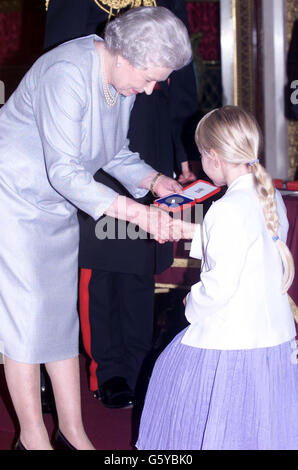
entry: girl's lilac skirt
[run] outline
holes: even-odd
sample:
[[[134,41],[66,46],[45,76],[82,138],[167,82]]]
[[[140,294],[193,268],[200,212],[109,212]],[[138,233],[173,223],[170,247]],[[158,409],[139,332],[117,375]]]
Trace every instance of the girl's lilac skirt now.
[[[185,330],[176,336],[159,357],[155,365],[147,393],[140,425],[139,437],[136,445],[139,450],[191,450],[196,449],[225,450],[298,450],[298,385],[297,346],[295,340],[274,347],[248,350],[227,351],[200,349],[180,344]]]

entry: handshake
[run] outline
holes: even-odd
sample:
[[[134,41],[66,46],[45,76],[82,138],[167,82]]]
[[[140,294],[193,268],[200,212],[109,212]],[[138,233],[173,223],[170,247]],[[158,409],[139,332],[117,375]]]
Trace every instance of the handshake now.
[[[132,199],[119,195],[114,202],[105,212],[106,215],[119,219],[125,220],[140,227],[144,231],[148,233],[158,242],[162,244],[169,241],[177,241],[181,239],[192,239],[197,225],[184,220],[179,217],[172,217],[166,212],[154,206],[147,206],[139,203]],[[182,187],[177,181],[164,175],[157,174],[153,180],[153,184],[147,181],[144,186],[151,190],[155,196],[162,197],[174,193],[182,193]]]
[[[176,217],[173,218],[167,213],[162,210],[156,208],[152,207],[145,207],[143,213],[140,217],[138,224],[141,228],[151,234],[157,242],[162,243],[169,241],[177,241],[181,239],[192,239],[195,231],[196,225],[182,220]],[[182,186],[175,180],[164,175],[158,174],[153,178],[150,187],[151,192],[156,196],[163,197],[173,193],[182,193]]]
[[[167,212],[152,206],[143,206],[136,217],[135,223],[145,231],[151,234],[156,241],[162,244],[168,241],[177,241],[181,239],[192,239],[196,228],[196,224],[188,222],[176,217],[172,218]]]

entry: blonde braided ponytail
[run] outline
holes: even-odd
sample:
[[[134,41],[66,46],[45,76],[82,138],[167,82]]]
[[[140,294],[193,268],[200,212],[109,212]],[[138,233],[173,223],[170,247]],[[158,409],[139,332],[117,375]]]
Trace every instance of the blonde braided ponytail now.
[[[276,206],[275,191],[271,177],[262,165],[257,163],[252,166],[252,171],[254,175],[256,188],[265,219],[265,223],[267,228],[275,242],[280,254],[282,261],[284,270],[283,274],[282,291],[285,294],[293,282],[295,269],[292,255],[286,244],[278,237],[278,231],[279,223]]]
[[[283,271],[282,292],[284,293],[288,290],[292,283],[294,278],[294,263],[292,255],[285,243],[279,239],[278,234],[279,223],[276,205],[275,193],[275,189],[270,175],[259,162],[258,157],[262,143],[262,134],[257,122],[253,116],[241,108],[236,106],[225,106],[225,107],[213,110],[202,118],[197,127],[195,135],[195,139],[200,152],[210,154],[212,148],[218,156],[227,162],[234,164],[245,164],[250,165],[254,177],[256,189],[264,216],[266,226],[276,245],[280,253],[283,265]]]

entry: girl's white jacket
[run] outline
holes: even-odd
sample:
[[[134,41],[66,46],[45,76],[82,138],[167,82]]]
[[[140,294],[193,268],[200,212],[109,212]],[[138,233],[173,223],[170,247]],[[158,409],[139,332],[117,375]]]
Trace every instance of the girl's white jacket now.
[[[275,346],[293,339],[296,335],[294,320],[287,294],[281,294],[283,270],[279,251],[265,225],[264,217],[254,185],[253,174],[247,174],[236,179],[221,199],[213,203],[206,215],[202,226],[198,226],[192,242],[190,257],[202,259],[200,282],[193,285],[187,299],[185,314],[190,324],[182,340],[183,344],[201,348],[226,350],[249,349]],[[287,237],[288,225],[285,206],[280,193],[276,191],[277,208],[279,217],[279,236],[285,242]]]

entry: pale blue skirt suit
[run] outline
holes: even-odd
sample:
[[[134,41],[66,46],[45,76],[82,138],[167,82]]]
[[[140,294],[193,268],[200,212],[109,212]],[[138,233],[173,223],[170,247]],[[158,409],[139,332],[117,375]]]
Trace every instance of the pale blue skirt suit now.
[[[141,180],[153,169],[141,160],[138,154],[129,151],[127,137],[130,113],[135,97],[119,97],[115,106],[109,107],[105,102],[102,88],[100,59],[93,40],[102,40],[95,35],[74,40],[60,46],[40,57],[25,76],[17,89],[0,111],[0,200],[1,222],[0,265],[0,344],[5,355],[17,361],[28,363],[43,363],[71,358],[78,354],[79,323],[77,311],[77,262],[79,234],[77,216],[77,207],[97,220],[117,197],[117,193],[94,180],[93,175],[101,167],[120,181],[134,197],[143,197],[147,191],[137,187]]]

